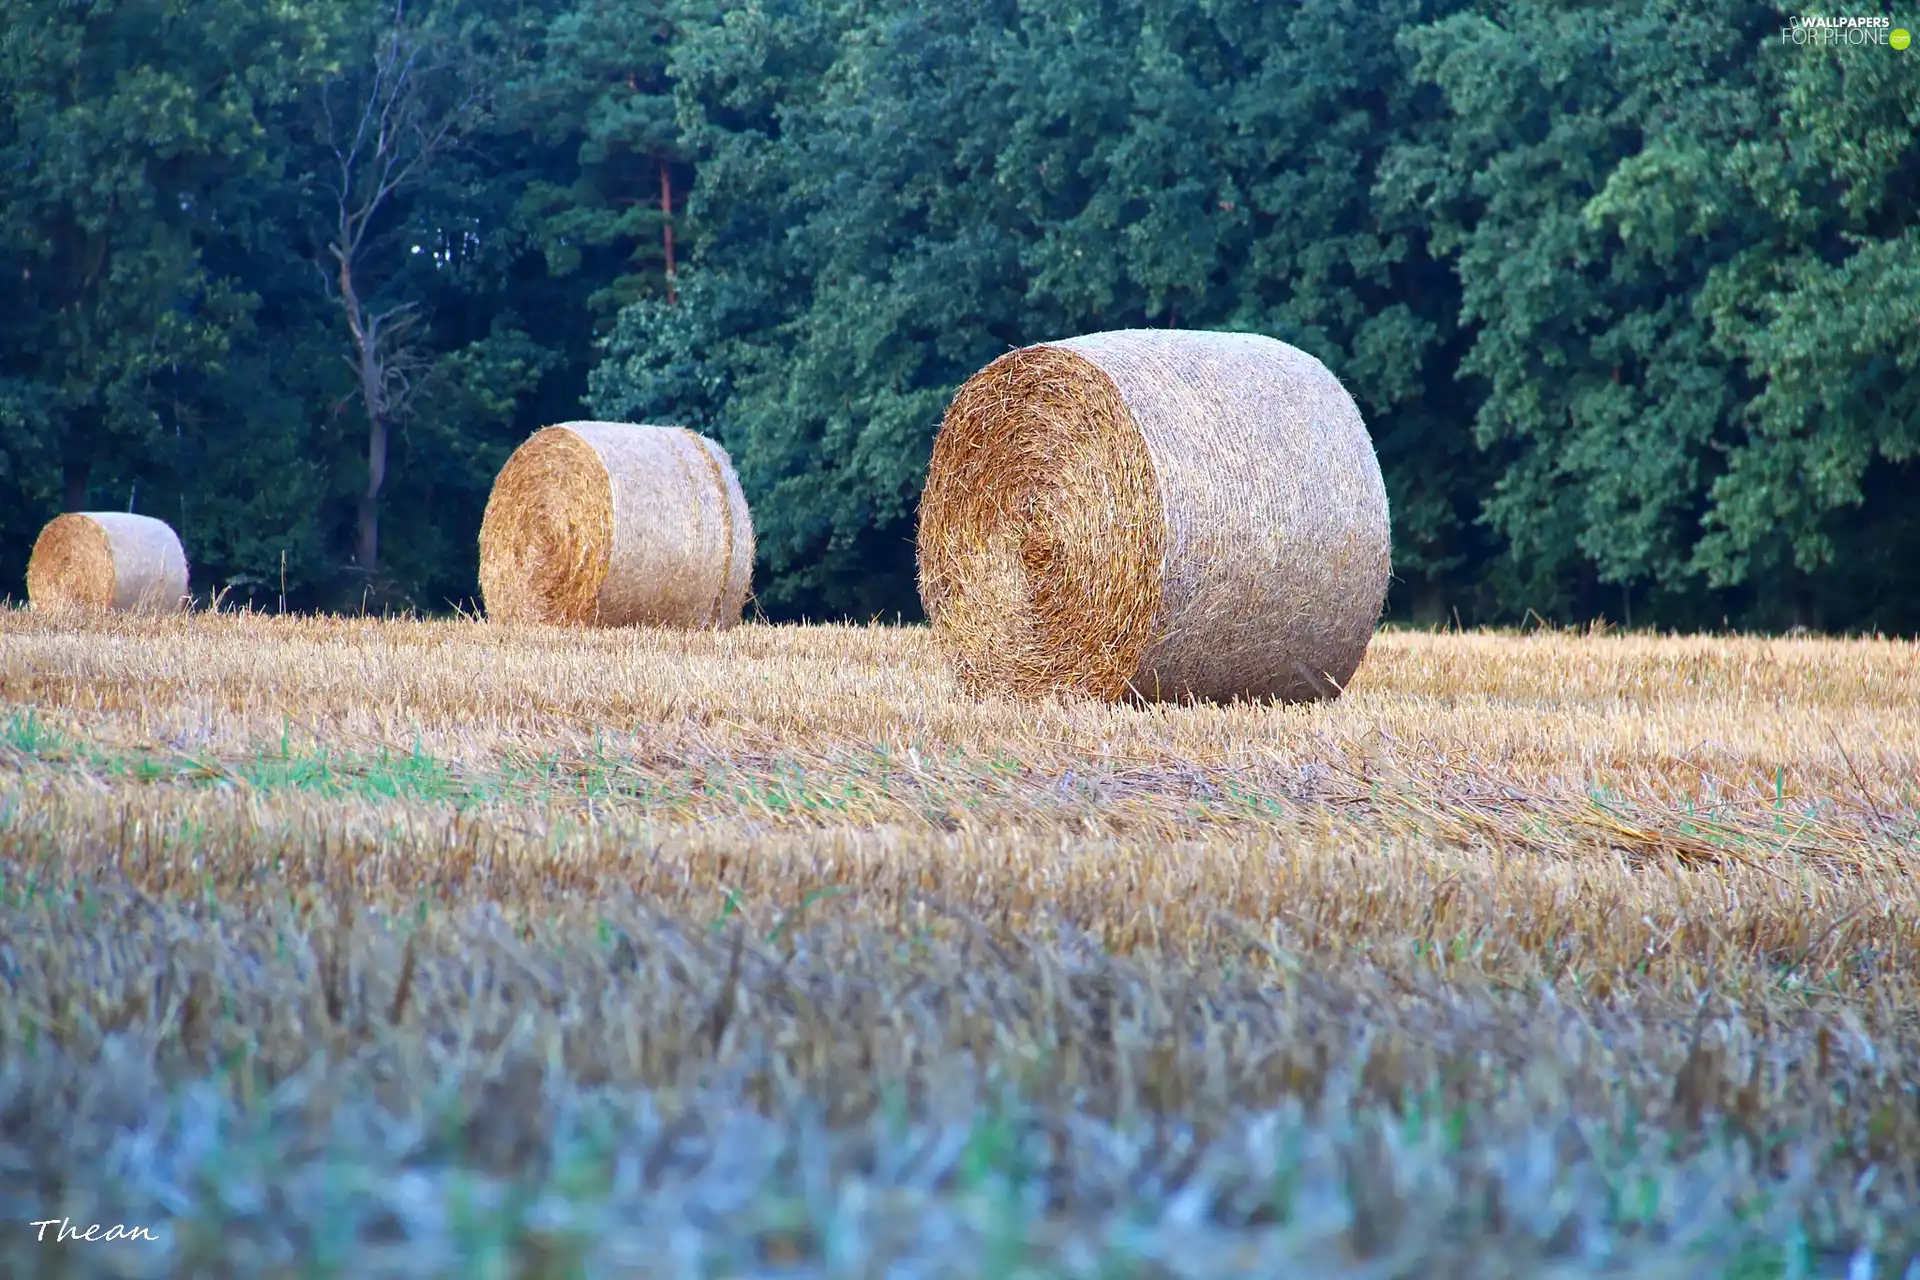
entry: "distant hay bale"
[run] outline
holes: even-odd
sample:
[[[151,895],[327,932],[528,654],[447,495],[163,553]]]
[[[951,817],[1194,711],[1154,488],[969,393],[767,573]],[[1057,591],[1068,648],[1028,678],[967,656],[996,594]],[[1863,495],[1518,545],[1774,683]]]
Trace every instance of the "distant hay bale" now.
[[[751,588],[754,541],[750,512],[729,457],[721,445],[684,428],[599,422],[570,422],[542,429],[520,445],[501,470],[489,498],[480,534],[480,585],[487,616],[504,621],[610,626],[652,624],[694,628],[726,628],[737,623]]]
[[[180,611],[187,602],[189,569],[182,545],[174,530],[163,521],[146,516],[116,512],[65,513],[45,525],[32,549],[26,575],[29,604],[36,609],[73,609],[164,614]]]
[[[1170,330],[1124,330],[1029,346],[996,359],[959,388],[940,425],[918,517],[920,595],[938,639],[967,689],[1029,697],[1056,691],[1157,700],[1264,698],[1298,702],[1337,695],[1359,665],[1384,603],[1391,560],[1387,497],[1373,446],[1354,400],[1321,361],[1283,342],[1257,335]]]

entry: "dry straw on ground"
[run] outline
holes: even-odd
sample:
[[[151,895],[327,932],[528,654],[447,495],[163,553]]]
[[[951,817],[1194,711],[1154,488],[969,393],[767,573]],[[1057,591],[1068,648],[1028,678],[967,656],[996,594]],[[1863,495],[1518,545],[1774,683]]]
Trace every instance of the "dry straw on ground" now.
[[[1365,426],[1349,394],[1317,358],[1259,335],[1129,329],[1010,351],[962,386],[940,425],[920,512],[919,549],[922,601],[965,686],[1026,696],[1071,690],[1114,700],[1130,692],[1149,699],[1270,697],[1292,702],[1337,695],[1363,657],[1385,595],[1389,566],[1388,498]]]
[[[80,619],[0,609],[0,1224],[0,1275],[283,1275],[429,1275],[1629,1277],[1910,1276],[1920,1237],[1920,645],[1910,641],[1382,632],[1343,698],[1324,706],[1023,703],[963,695],[925,628],[556,629],[247,614]],[[155,1242],[42,1244],[26,1222],[153,1226]]]
[[[573,421],[544,429],[522,444],[503,467],[489,499],[480,536],[480,584],[487,613],[496,620],[615,626],[649,624],[685,627],[728,627],[737,622],[750,591],[754,543],[750,512],[727,452],[714,441],[679,427]]]
[[[188,589],[188,564],[180,541],[172,527],[157,519],[125,512],[65,513],[47,524],[37,539],[26,571],[29,602],[36,608],[71,609],[76,607],[127,612],[173,613],[185,607]]]

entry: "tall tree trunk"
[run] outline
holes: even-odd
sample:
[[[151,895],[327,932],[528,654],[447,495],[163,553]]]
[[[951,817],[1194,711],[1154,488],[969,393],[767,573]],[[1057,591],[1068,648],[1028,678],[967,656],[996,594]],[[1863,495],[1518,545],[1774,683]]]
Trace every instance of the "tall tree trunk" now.
[[[63,493],[63,510],[68,513],[86,510],[90,467],[90,463],[84,459],[70,459],[64,462],[62,471]]]
[[[1413,589],[1411,599],[1411,615],[1414,625],[1421,627],[1437,627],[1443,625],[1447,618],[1447,602],[1445,587],[1435,579],[1421,580]]]
[[[357,507],[357,533],[355,562],[362,571],[370,575],[377,571],[379,546],[379,500],[386,470],[388,437],[387,407],[378,318],[367,315],[357,294],[350,257],[342,253],[339,280],[342,303],[353,339],[363,404],[368,416],[367,481]]]
[[[1573,604],[1574,620],[1577,625],[1587,625],[1593,621],[1597,613],[1595,598],[1597,582],[1597,574],[1591,561],[1583,560],[1578,573]]]
[[[378,367],[369,352],[363,359],[363,383],[371,378],[375,384],[366,391],[369,414],[369,428],[367,457],[368,469],[367,484],[358,502],[356,562],[365,573],[372,574],[377,571],[379,550],[379,501],[384,482],[388,448],[388,424],[379,409]]]
[[[663,156],[659,161],[661,193],[661,207],[663,215],[663,236],[667,298],[670,305],[676,301],[674,244],[673,239],[671,174],[668,162]]]
[[[1791,625],[1795,628],[1817,629],[1819,620],[1817,614],[1816,603],[1810,577],[1801,571],[1793,569],[1790,589]]]
[[[376,572],[379,546],[379,512],[377,495],[366,493],[360,497],[357,508],[357,540],[355,557],[357,565],[368,574]]]

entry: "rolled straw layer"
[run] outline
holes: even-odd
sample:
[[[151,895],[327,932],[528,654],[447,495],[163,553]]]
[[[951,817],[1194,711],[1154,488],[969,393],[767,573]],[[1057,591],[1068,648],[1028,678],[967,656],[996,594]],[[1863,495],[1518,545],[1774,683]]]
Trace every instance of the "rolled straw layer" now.
[[[37,609],[66,609],[163,614],[181,611],[188,601],[189,568],[181,542],[172,527],[156,518],[121,512],[64,513],[43,527],[31,552],[27,573],[29,605]]]
[[[919,515],[919,567],[922,602],[965,687],[1029,697],[1059,690],[1104,698],[1309,700],[1337,695],[1359,665],[1385,600],[1390,560],[1387,496],[1372,444],[1352,397],[1318,359],[1284,343],[1258,335],[1169,330],[1122,330],[1022,348],[997,358],[959,389],[939,428]]]
[[[480,535],[480,584],[487,615],[498,620],[609,626],[640,624],[725,628],[737,622],[750,591],[754,544],[750,513],[730,459],[719,444],[680,427],[572,421],[543,429],[524,442],[505,463],[489,498]]]

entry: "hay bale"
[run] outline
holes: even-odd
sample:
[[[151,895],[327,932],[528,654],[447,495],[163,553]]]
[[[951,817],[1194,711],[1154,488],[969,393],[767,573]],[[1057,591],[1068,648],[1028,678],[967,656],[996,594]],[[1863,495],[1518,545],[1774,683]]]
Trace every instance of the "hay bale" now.
[[[32,549],[26,575],[29,603],[33,609],[85,609],[97,611],[172,613],[184,608],[188,599],[188,564],[178,536],[166,522],[146,516],[116,512],[65,513],[44,526]]]
[[[1031,346],[998,357],[959,388],[940,425],[918,517],[920,595],[940,641],[967,689],[1026,697],[1067,690],[1104,698],[1309,700],[1336,695],[1360,663],[1385,600],[1390,548],[1387,499],[1377,458],[1354,400],[1321,361],[1285,343],[1255,334],[1126,329]]]
[[[537,431],[512,454],[495,480],[480,531],[480,586],[487,615],[498,620],[609,626],[639,624],[726,628],[738,621],[751,587],[754,540],[750,513],[730,459],[721,445],[684,428],[599,422],[568,422]]]

